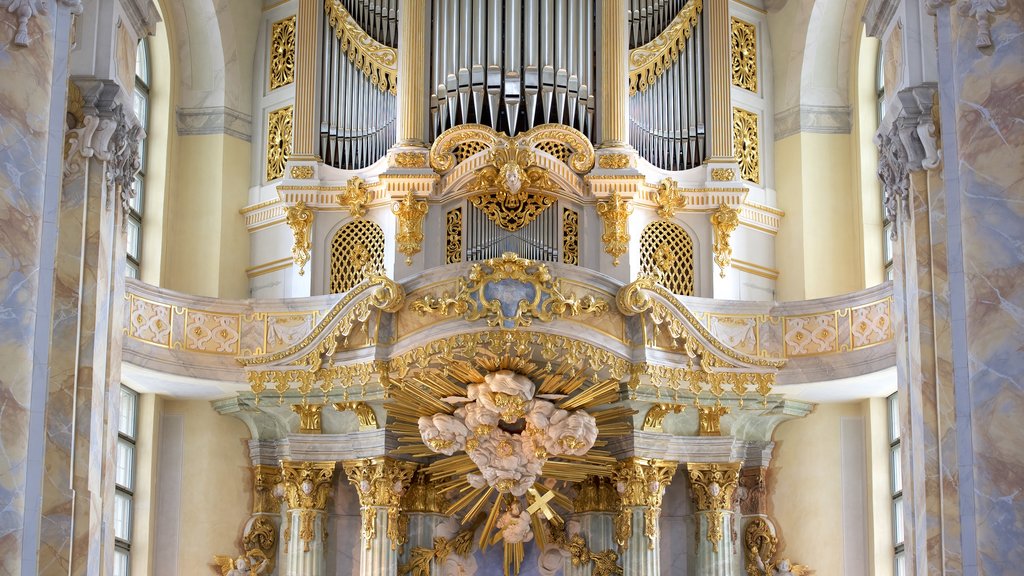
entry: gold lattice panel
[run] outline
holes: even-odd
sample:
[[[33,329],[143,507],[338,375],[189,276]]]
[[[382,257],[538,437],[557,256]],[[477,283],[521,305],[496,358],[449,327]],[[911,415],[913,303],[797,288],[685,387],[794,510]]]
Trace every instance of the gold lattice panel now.
[[[563,216],[562,223],[563,227],[562,236],[563,241],[562,262],[566,264],[579,265],[579,220],[578,213],[568,208],[563,208]]]
[[[330,293],[340,293],[348,291],[365,279],[367,270],[382,273],[384,269],[384,243],[385,239],[383,231],[376,223],[366,220],[356,220],[345,225],[338,230],[331,242]]]
[[[463,217],[462,208],[457,208],[447,212],[446,219],[446,264],[458,263],[462,261]]]
[[[535,147],[537,149],[553,156],[563,163],[567,163],[572,152],[572,150],[565,144],[551,140],[539,142]]]
[[[694,296],[694,270],[693,243],[686,231],[679,225],[666,221],[654,221],[646,227],[641,236],[641,273],[648,274],[659,270],[662,277],[661,283],[674,294]]]
[[[456,159],[456,165],[461,164],[462,162],[478,153],[485,150],[489,147],[487,143],[479,141],[470,140],[459,144],[452,152]]]

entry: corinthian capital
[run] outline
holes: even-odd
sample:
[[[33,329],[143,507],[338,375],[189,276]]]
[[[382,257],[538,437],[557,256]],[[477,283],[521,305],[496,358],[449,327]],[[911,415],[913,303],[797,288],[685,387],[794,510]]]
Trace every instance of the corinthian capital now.
[[[676,471],[677,463],[668,461],[633,457],[619,462],[614,469],[612,479],[621,500],[621,508],[615,522],[615,535],[618,546],[626,549],[632,533],[632,508],[643,508],[645,521],[644,533],[648,540],[648,546],[652,549],[659,534],[658,523],[665,488],[669,485]]]
[[[708,521],[707,540],[712,543],[714,551],[717,552],[719,543],[723,536],[723,519],[725,511],[733,509],[733,495],[737,487],[741,462],[730,462],[728,463],[688,463],[687,468],[691,485],[693,501],[698,512],[704,513]]]

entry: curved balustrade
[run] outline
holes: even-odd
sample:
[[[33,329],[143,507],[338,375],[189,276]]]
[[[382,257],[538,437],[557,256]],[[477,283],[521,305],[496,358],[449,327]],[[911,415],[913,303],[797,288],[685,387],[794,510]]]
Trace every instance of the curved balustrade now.
[[[277,353],[305,340],[327,313],[337,305],[348,306],[360,288],[345,294],[281,300],[228,300],[191,296],[128,280],[125,299],[126,315],[124,354],[125,362],[164,372],[218,380],[246,381],[237,357]],[[787,360],[777,377],[777,384],[816,382],[871,373],[895,365],[892,287],[887,283],[864,291],[823,299],[783,303],[730,301],[678,296],[678,302],[697,318],[713,337],[740,354],[756,358]],[[649,354],[662,348],[650,322],[627,318],[612,309],[604,317],[566,324],[567,335],[593,329],[596,337],[621,349],[620,353],[646,345]],[[430,338],[465,332],[467,325],[464,321],[417,314],[407,307],[396,313],[390,324],[389,349],[407,349]],[[575,267],[549,264],[575,291],[602,294],[607,300],[620,286],[606,276]],[[452,271],[466,271],[468,264],[432,269],[404,283],[410,302],[430,286],[437,291],[454,282]],[[362,348],[373,351],[381,324],[377,315],[345,336],[348,349]]]

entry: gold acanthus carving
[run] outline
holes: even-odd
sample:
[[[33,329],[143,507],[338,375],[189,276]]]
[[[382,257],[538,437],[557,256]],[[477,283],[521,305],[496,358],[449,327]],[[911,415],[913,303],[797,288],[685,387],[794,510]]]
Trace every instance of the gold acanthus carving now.
[[[359,423],[360,430],[374,430],[379,428],[378,421],[372,408],[364,402],[337,402],[332,405],[335,410],[340,411],[350,411],[354,412]]]
[[[731,168],[713,168],[711,171],[711,179],[714,181],[733,181],[735,178],[735,170]]]
[[[341,42],[341,49],[345,50],[350,61],[365,74],[372,84],[382,91],[388,91],[393,95],[397,94],[397,50],[379,43],[363,30],[339,0],[325,0],[325,9],[329,24],[337,37]]]
[[[271,34],[271,50],[269,70],[270,91],[294,82],[295,62],[296,16],[291,16],[273,24]]]
[[[290,173],[291,178],[296,179],[312,179],[314,175],[314,167],[308,165],[291,166]]]
[[[631,163],[631,159],[628,154],[618,153],[611,153],[598,156],[598,167],[604,169],[624,169],[629,167]]]
[[[397,250],[406,256],[405,263],[411,266],[413,256],[421,251],[423,236],[422,226],[429,207],[425,201],[416,200],[414,196],[410,191],[402,201],[393,203],[392,210],[398,220],[398,228],[396,234]]]
[[[758,115],[740,108],[733,108],[733,135],[734,155],[739,165],[741,177],[745,180],[756,184],[760,183]]]
[[[449,503],[444,493],[436,489],[428,473],[418,470],[414,475],[412,480],[402,499],[402,510],[407,513],[420,513],[443,514]]]
[[[254,483],[253,514],[267,513],[276,514],[280,511],[277,499],[273,494],[273,490],[278,484],[282,482],[282,473],[280,468],[275,466],[261,465],[253,465]]]
[[[642,508],[644,515],[644,534],[648,540],[648,546],[652,551],[659,535],[658,520],[665,488],[669,485],[678,465],[674,462],[656,459],[648,459],[632,457],[619,462],[614,469],[613,478],[621,499],[621,508],[615,520],[615,536],[617,544],[623,549],[628,548],[630,538],[632,534],[632,508]]]
[[[408,574],[412,576],[431,576],[431,564],[436,561],[439,566],[452,554],[462,557],[467,557],[471,552],[474,532],[471,528],[458,533],[452,540],[442,537],[434,537],[433,548],[415,547],[411,550],[409,563],[400,565],[398,569],[399,576],[404,576]]]
[[[704,514],[707,519],[707,539],[712,545],[714,552],[718,553],[718,546],[723,537],[724,514],[733,508],[733,495],[737,486],[740,462],[731,462],[727,463],[686,463],[692,490],[692,498],[698,512]]]
[[[714,230],[714,242],[713,249],[715,262],[720,268],[720,276],[724,279],[726,270],[731,264],[733,250],[730,243],[731,235],[739,225],[739,217],[740,209],[732,208],[725,204],[721,204],[719,208],[711,214],[710,221]]]
[[[397,167],[404,168],[424,168],[428,166],[428,161],[426,151],[422,152],[417,152],[404,151],[395,153],[394,162]]]
[[[293,106],[290,105],[269,113],[267,126],[266,179],[268,181],[283,177],[285,172],[285,166],[291,153],[292,146]]]
[[[299,432],[305,434],[318,434],[322,433],[322,414],[323,404],[295,404],[291,406],[291,410],[299,416]]]
[[[555,198],[541,192],[555,192],[560,188],[550,178],[547,170],[537,165],[535,152],[519,141],[509,140],[501,142],[488,153],[487,160],[488,164],[478,169],[466,189],[474,195],[470,197],[470,202],[485,213],[491,221],[506,230],[514,232],[527,225],[554,202]]]
[[[449,264],[462,262],[463,214],[461,206],[447,212],[446,219],[446,252],[445,263]]]
[[[746,559],[746,571],[749,576],[775,576],[771,566],[777,550],[778,540],[768,521],[762,518],[754,518],[748,522],[744,534],[744,544]]]
[[[297,510],[300,524],[299,536],[303,543],[303,550],[308,552],[310,544],[315,537],[314,531],[316,518],[323,515],[332,489],[332,482],[335,466],[335,462],[294,462],[282,461],[282,469],[284,492],[283,497],[290,512]],[[326,538],[326,527],[322,531]],[[293,521],[289,514],[289,522]]]
[[[657,197],[658,209],[658,215],[662,218],[667,220],[672,218],[676,212],[684,209],[686,205],[686,199],[682,189],[678,185],[675,180],[666,177],[659,185]]]
[[[306,206],[305,202],[300,201],[296,205],[284,208],[286,221],[293,234],[294,240],[292,249],[293,261],[299,268],[299,274],[304,276],[304,266],[310,260],[311,242],[310,237],[314,214],[312,210]]]
[[[656,403],[651,406],[645,416],[642,429],[645,431],[651,431],[662,432],[664,419],[670,413],[678,414],[684,411],[686,406],[681,404],[667,403]]]
[[[440,174],[447,172],[469,157],[485,150],[503,147],[507,148],[513,145],[530,149],[545,149],[553,144],[562,145],[569,150],[568,158],[560,157],[576,174],[584,174],[593,168],[595,159],[593,146],[585,135],[577,130],[561,124],[544,124],[512,137],[496,131],[488,126],[480,124],[463,124],[449,129],[440,135],[431,147],[429,157],[430,166]],[[471,154],[457,153],[459,148],[470,149]]]
[[[577,530],[570,535],[566,528],[565,524],[556,522],[546,522],[548,542],[567,552],[572,565],[577,568],[583,566],[592,565],[591,576],[623,576],[623,568],[618,565],[619,556],[614,550],[607,550],[599,552],[590,550],[584,537]]]
[[[730,409],[725,406],[718,405],[714,406],[698,406],[698,436],[721,436],[720,420],[722,416],[729,413]]]
[[[577,212],[569,208],[563,208],[562,228],[563,240],[562,262],[566,264],[579,265],[579,217]]]
[[[370,199],[368,187],[363,179],[357,176],[352,176],[346,183],[344,190],[340,192],[337,198],[337,203],[342,207],[347,209],[353,218],[362,218],[366,213],[366,205]]]
[[[617,512],[621,506],[620,499],[614,484],[609,478],[597,476],[590,476],[584,481],[576,484],[576,497],[573,501],[573,508],[575,513],[596,512]]]
[[[630,50],[628,55],[629,71],[630,95],[634,95],[637,91],[644,92],[666,71],[673,65],[683,51],[695,25],[698,21],[703,7],[702,0],[690,0],[658,36],[646,44]]]
[[[628,232],[628,218],[633,209],[629,202],[623,199],[616,191],[608,201],[602,201],[597,204],[597,212],[604,225],[604,231],[602,238],[606,252],[613,257],[613,265],[617,267],[621,255],[627,252],[629,241],[631,237]]]
[[[391,542],[391,549],[396,550],[406,542],[407,522],[401,507],[402,497],[409,485],[416,467],[414,463],[384,457],[344,462],[343,466],[349,481],[358,492],[363,518],[362,536],[366,547],[370,548],[372,542],[376,535],[376,508],[386,508],[387,518],[386,535]]]
[[[733,85],[756,93],[758,89],[757,66],[757,50],[756,29],[754,25],[735,17],[731,17],[731,76]]]
[[[564,293],[561,287],[561,280],[552,276],[547,265],[519,257],[512,252],[473,265],[467,278],[459,278],[458,291],[453,297],[444,292],[440,297],[426,296],[411,303],[410,309],[421,314],[432,313],[444,316],[459,315],[471,322],[483,318],[490,327],[515,328],[530,326],[534,320],[548,322],[563,316],[576,316],[584,314],[599,314],[608,310],[608,302],[590,295],[578,299],[573,293]],[[514,316],[506,316],[499,300],[487,298],[486,288],[490,283],[512,279],[532,286],[533,298],[520,300]]]

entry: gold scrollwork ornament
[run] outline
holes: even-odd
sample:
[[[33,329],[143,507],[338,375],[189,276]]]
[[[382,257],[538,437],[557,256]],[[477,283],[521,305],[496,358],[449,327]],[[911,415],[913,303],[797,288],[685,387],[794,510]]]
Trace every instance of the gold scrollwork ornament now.
[[[619,266],[620,256],[628,251],[628,244],[631,237],[628,232],[628,218],[633,209],[629,202],[625,200],[616,192],[608,201],[599,202],[597,206],[597,212],[604,225],[604,231],[602,238],[607,253],[613,257],[613,266]]]
[[[270,90],[274,90],[280,87],[285,86],[294,82],[295,60],[296,16],[291,16],[273,24],[271,34],[271,52],[269,70]]]
[[[757,83],[757,53],[756,30],[755,25],[732,16],[731,21],[731,72],[733,85],[756,93],[758,88]]]
[[[369,193],[363,179],[357,176],[352,176],[346,183],[344,191],[342,191],[337,200],[338,204],[343,207],[348,209],[350,214],[354,218],[362,218],[366,213],[366,205],[369,201]]]
[[[314,218],[314,212],[306,206],[305,202],[301,201],[294,206],[286,207],[285,212],[286,222],[292,231],[294,239],[292,251],[293,261],[299,268],[299,276],[304,275],[304,266],[309,261],[311,246],[310,236],[312,223]]]
[[[686,198],[674,179],[666,178],[659,184],[657,199],[658,207],[658,215],[662,218],[667,220],[672,218],[676,212],[684,209],[686,205]]]
[[[428,210],[427,202],[415,200],[414,195],[410,192],[404,199],[392,205],[392,210],[398,220],[398,229],[396,233],[397,250],[406,256],[405,263],[411,266],[413,256],[420,252],[423,239],[422,225]]]
[[[726,268],[730,265],[733,251],[730,242],[731,235],[739,225],[739,209],[732,208],[723,203],[711,216],[710,220],[714,230],[714,242],[713,249],[715,262],[721,269],[720,275],[724,279]]]

